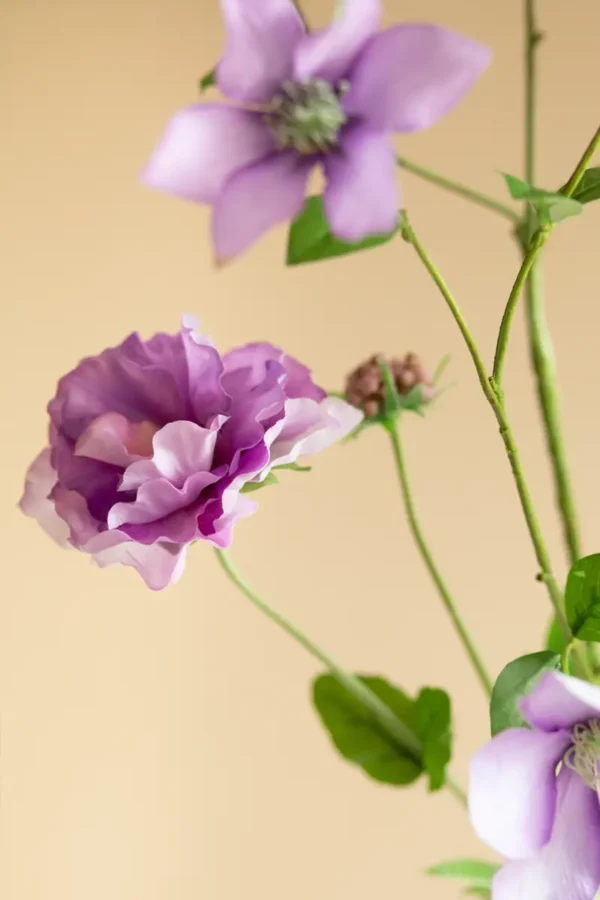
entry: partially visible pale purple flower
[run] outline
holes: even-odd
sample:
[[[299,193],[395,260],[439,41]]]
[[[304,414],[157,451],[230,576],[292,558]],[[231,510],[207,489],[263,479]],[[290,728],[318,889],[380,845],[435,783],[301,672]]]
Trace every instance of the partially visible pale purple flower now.
[[[331,398],[313,382],[308,368],[266,342],[246,345],[222,355],[196,330],[197,322],[187,317],[179,335],[157,334],[146,342],[133,333],[121,345],[84,360],[60,381],[50,407],[49,443],[30,467],[20,508],[36,519],[56,541],[89,553],[100,566],[119,564],[134,566],[152,589],[162,589],[177,579],[183,570],[187,548],[194,540],[205,540],[222,549],[230,544],[235,523],[255,510],[256,503],[242,492],[245,484],[264,481],[271,469],[295,462],[299,456],[318,452],[352,431],[363,416],[339,398]]]
[[[521,702],[522,713],[534,729],[514,728],[501,733],[472,758],[469,801],[471,819],[478,836],[509,860],[493,879],[492,900],[594,900],[600,884],[600,687],[556,672],[544,674],[530,695]]]
[[[389,137],[392,132],[408,133],[429,127],[456,105],[489,64],[490,52],[480,44],[439,26],[408,23],[379,32],[380,0],[347,0],[332,25],[319,33],[307,33],[292,0],[221,0],[227,35],[225,51],[217,69],[217,86],[234,105],[199,104],[182,109],[172,118],[143,175],[144,182],[159,190],[213,207],[213,240],[218,260],[226,260],[240,254],[273,225],[294,218],[302,208],[309,174],[316,164],[322,164],[327,181],[323,204],[331,229],[338,238],[350,242],[392,231],[397,223],[400,201],[395,172],[395,154]]]

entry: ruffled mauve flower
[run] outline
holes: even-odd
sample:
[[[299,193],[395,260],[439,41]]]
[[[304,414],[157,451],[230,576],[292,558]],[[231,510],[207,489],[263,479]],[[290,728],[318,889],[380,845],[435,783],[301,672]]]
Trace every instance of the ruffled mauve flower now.
[[[471,821],[480,838],[510,860],[495,876],[492,889],[492,900],[594,900],[600,884],[600,687],[556,672],[544,674],[530,695],[521,701],[522,713],[534,729],[517,728],[504,731],[477,753],[472,762],[469,795]]]
[[[144,182],[160,191],[213,206],[212,235],[218,260],[236,257],[276,223],[293,219],[302,208],[310,172],[317,162],[322,164],[326,180],[324,207],[331,229],[338,238],[350,242],[392,231],[397,223],[400,202],[391,132],[409,133],[429,127],[456,105],[489,64],[490,52],[480,44],[444,28],[426,24],[404,24],[379,32],[380,0],[347,0],[331,26],[319,32],[308,34],[292,0],[221,0],[227,35],[225,51],[216,71],[217,86],[233,105],[203,103],[182,109],[172,118],[143,175]]]
[[[30,468],[20,508],[38,521],[59,542],[89,553],[98,565],[125,564],[137,569],[151,589],[161,589],[176,580],[183,570],[187,548],[194,540],[205,540],[220,548],[230,545],[234,523],[255,511],[256,502],[241,491],[249,482],[262,482],[272,468],[296,462],[299,456],[315,453],[349,433],[360,422],[361,414],[340,399],[330,397],[312,381],[308,368],[268,343],[254,343],[230,351],[222,356],[196,329],[197,323],[187,316],[178,335],[158,334],[146,342],[133,333],[120,345],[86,359],[60,380],[56,395],[49,405],[49,446],[41,452]]]

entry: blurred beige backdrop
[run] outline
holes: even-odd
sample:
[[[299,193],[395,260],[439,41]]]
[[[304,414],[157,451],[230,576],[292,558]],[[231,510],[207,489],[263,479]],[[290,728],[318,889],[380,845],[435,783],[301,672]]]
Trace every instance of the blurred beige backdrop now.
[[[15,509],[25,468],[45,440],[45,407],[58,377],[80,358],[121,340],[126,333],[177,329],[181,312],[194,311],[222,348],[252,339],[269,339],[311,364],[323,385],[336,389],[347,370],[373,351],[419,351],[433,366],[447,350],[454,356],[447,378],[455,384],[429,418],[406,421],[407,450],[425,530],[494,675],[509,658],[537,648],[550,611],[544,591],[534,582],[535,565],[494,422],[476,384],[468,358],[439,296],[402,242],[347,260],[288,272],[283,266],[284,229],[221,273],[212,269],[205,210],[141,189],[136,178],[171,111],[196,97],[196,80],[215,62],[223,38],[216,0],[0,0],[0,272],[3,414],[2,523],[3,585],[0,612],[0,894],[4,900],[344,900],[457,897],[457,886],[426,880],[425,866],[456,855],[483,854],[452,797],[378,787],[336,757],[309,707],[309,683],[317,667],[225,583],[208,547],[195,547],[183,581],[163,594],[151,594],[132,570],[97,570],[82,556],[60,550]],[[310,477],[290,477],[262,495],[260,513],[239,526],[232,556],[250,581],[349,666],[386,674],[412,692],[424,683],[449,687],[456,711],[456,772],[465,781],[469,753],[487,736],[484,700],[421,566],[404,524],[385,436],[374,430],[356,443],[321,456]],[[406,155],[503,197],[500,171],[522,171],[521,0],[386,0],[386,19],[434,20],[494,46],[496,63],[455,113],[431,131],[402,141]],[[545,265],[548,300],[563,388],[564,412],[587,552],[598,550],[600,541],[597,392],[599,206],[557,230]],[[503,303],[516,272],[517,256],[503,221],[404,175],[405,196],[421,236],[453,287],[489,360]],[[597,42],[600,8],[596,0],[540,1],[546,39],[541,54],[541,184],[554,187],[564,181],[597,124]],[[519,316],[509,359],[507,397],[529,476],[560,575],[564,568]],[[314,0],[305,7],[314,24],[327,21],[330,3]]]

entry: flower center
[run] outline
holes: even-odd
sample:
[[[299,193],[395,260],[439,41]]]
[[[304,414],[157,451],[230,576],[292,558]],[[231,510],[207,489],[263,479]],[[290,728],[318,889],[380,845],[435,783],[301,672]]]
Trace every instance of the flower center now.
[[[566,766],[573,771],[577,772],[586,784],[600,795],[600,719],[594,717],[584,724],[579,724],[574,727],[572,736],[573,742],[571,746],[566,752],[563,759]]]
[[[272,100],[264,116],[264,120],[273,134],[279,149],[294,149],[301,154],[328,153],[337,148],[339,131],[347,120],[341,101],[349,86],[347,82],[341,82],[335,86],[321,79],[313,79],[303,83],[286,82],[282,85],[281,90]]]

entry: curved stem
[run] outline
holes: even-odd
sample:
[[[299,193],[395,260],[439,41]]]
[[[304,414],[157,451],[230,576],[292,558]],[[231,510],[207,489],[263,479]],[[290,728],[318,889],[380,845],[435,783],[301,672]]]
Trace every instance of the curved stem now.
[[[345,669],[303,632],[261,598],[241,577],[224,551],[216,550],[216,556],[223,570],[235,586],[265,615],[302,646],[315,658],[364,706],[369,710],[374,719],[390,738],[401,746],[404,751],[408,750],[420,763],[422,748],[421,743],[417,737],[360,679]],[[446,785],[461,802],[466,805],[466,796],[462,788],[447,776]]]
[[[493,378],[496,388],[500,393],[503,366],[509,339],[511,325],[520,295],[537,257],[553,230],[554,224],[550,223],[539,227],[531,239],[524,259],[508,299],[501,324],[497,342],[493,373]],[[600,145],[600,128],[598,128],[583,154],[568,182],[561,191],[566,197],[572,196],[580,182],[589,163]]]
[[[403,230],[403,236],[413,247],[441,293],[462,334],[471,355],[483,392],[495,415],[509,461],[540,571],[539,580],[545,584],[561,629],[566,638],[570,639],[571,633],[564,615],[562,594],[554,576],[549,555],[534,508],[522,468],[517,447],[506,412],[501,394],[496,392],[487,373],[486,368],[475,341],[459,308],[449,288],[417,237],[411,226],[406,223]]]
[[[440,187],[480,206],[507,218],[515,224],[519,222],[519,214],[511,207],[481,192],[446,177],[410,160],[403,156],[397,156],[397,161],[400,167],[426,181]]]
[[[470,636],[453,599],[441,575],[425,540],[417,515],[400,436],[397,417],[392,417],[386,421],[385,426],[390,436],[398,476],[410,529],[428,571],[436,587],[447,612],[488,698],[491,694],[493,685],[474,643]]]

